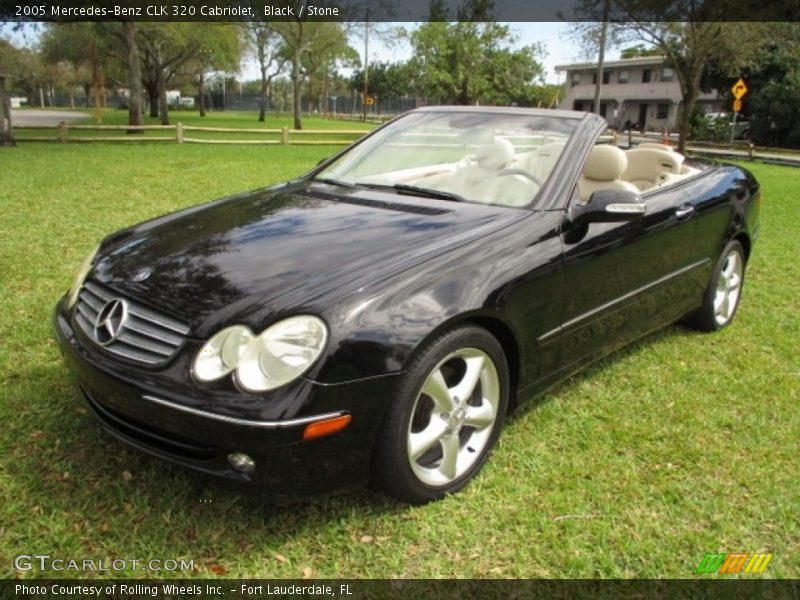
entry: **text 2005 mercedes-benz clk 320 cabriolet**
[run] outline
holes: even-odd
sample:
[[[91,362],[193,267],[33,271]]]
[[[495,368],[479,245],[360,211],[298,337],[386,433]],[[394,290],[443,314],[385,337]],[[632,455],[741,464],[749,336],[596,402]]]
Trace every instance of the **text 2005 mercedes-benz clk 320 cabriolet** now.
[[[729,325],[739,303],[747,260],[758,231],[759,186],[748,172],[738,167],[688,160],[665,145],[644,144],[626,151],[597,141],[607,125],[600,117],[587,113],[520,109],[455,107],[419,109],[397,118],[297,180],[196,206],[137,225],[107,237],[85,262],[70,292],[57,304],[54,325],[65,359],[86,401],[107,431],[131,446],[198,470],[258,486],[275,496],[301,495],[370,479],[395,496],[410,502],[428,501],[461,489],[482,467],[510,411],[564,377],[623,344],[682,318],[707,332]]]

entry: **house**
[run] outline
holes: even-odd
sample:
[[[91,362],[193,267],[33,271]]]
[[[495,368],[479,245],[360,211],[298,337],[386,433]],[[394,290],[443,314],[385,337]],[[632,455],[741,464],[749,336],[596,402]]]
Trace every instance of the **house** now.
[[[667,66],[665,56],[648,56],[605,61],[600,89],[600,113],[608,122],[611,127],[622,130],[627,123],[636,129],[660,131],[676,129],[678,110],[682,95],[677,75],[673,69]],[[556,71],[566,73],[565,92],[559,108],[576,110],[593,111],[597,74],[597,63],[577,63],[556,66]],[[724,100],[719,98],[716,92],[710,93],[700,92],[696,104],[705,112],[719,112],[724,110]]]

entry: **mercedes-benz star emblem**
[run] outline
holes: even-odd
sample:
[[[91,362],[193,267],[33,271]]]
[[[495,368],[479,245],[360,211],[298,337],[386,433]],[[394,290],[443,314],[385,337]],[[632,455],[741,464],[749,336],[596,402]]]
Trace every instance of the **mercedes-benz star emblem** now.
[[[128,318],[128,306],[126,301],[120,298],[116,298],[107,302],[99,312],[94,325],[94,334],[98,343],[105,346],[116,340],[122,331]]]

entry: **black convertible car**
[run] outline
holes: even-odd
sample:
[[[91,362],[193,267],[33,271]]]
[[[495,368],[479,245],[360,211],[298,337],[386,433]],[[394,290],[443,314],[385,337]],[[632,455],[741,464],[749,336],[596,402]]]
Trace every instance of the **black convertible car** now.
[[[647,143],[626,151],[597,141],[607,124],[597,115],[566,111],[456,107],[417,109],[390,122],[299,179],[179,211],[110,235],[87,259],[70,292],[56,305],[55,328],[59,344],[84,398],[107,431],[134,447],[204,472],[256,485],[276,496],[301,495],[370,479],[398,498],[421,503],[459,490],[479,471],[499,435],[507,414],[557,381],[625,343],[682,318],[707,332],[730,324],[740,298],[747,260],[758,231],[759,185],[747,171],[737,167],[690,160],[666,146]]]

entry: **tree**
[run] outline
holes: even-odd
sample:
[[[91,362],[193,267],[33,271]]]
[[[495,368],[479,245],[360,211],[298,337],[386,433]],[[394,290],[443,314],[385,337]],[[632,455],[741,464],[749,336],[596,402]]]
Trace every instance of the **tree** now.
[[[638,41],[656,48],[666,57],[668,65],[675,69],[681,90],[682,98],[678,118],[679,150],[684,153],[689,131],[690,120],[701,86],[702,77],[707,64],[714,60],[727,71],[734,72],[757,52],[765,37],[762,26],[758,23],[732,22],[723,21],[728,15],[724,12],[726,8],[720,3],[704,3],[693,0],[674,0],[668,3],[654,2],[650,0],[611,0],[611,21],[615,23],[617,32],[621,39],[632,42]],[[599,21],[602,14],[604,0],[585,0],[579,13],[585,20]]]
[[[273,29],[269,23],[263,22],[248,22],[245,26],[248,39],[257,59],[260,75],[260,85],[259,122],[265,122],[270,86],[273,79],[282,72],[288,57],[285,53],[281,54],[281,37]]]
[[[167,97],[167,87],[173,83],[179,75],[185,75],[187,70],[192,71],[192,65],[201,65],[201,69],[208,65],[216,48],[220,53],[220,59],[230,51],[233,46],[229,37],[224,43],[220,40],[227,37],[228,25],[213,23],[189,23],[168,22],[164,23],[139,23],[144,67],[143,75],[144,85],[149,94],[151,105],[151,116],[154,116],[154,103],[157,102],[161,124],[169,125],[169,107]],[[238,50],[236,50],[236,59],[238,62]],[[224,52],[219,48],[226,48]]]
[[[271,23],[272,29],[282,38],[286,55],[292,66],[291,77],[293,92],[293,116],[295,129],[302,129],[301,103],[303,79],[303,62],[307,54],[330,53],[331,46],[341,48],[341,41],[346,39],[345,32],[341,23],[331,22],[323,22],[287,21]]]
[[[472,104],[478,101],[505,103],[510,101],[512,90],[524,88],[541,79],[543,70],[537,58],[542,52],[541,46],[534,44],[515,50],[510,47],[516,41],[507,26],[491,21],[479,21],[474,14],[470,20],[461,20],[457,22],[429,22],[422,25],[410,35],[414,55],[410,62],[420,94],[434,101],[459,104]]]
[[[762,51],[757,54],[738,72],[732,73],[712,62],[708,65],[701,85],[704,90],[713,89],[723,90],[728,98],[733,98],[728,90],[740,75],[746,80],[749,91],[743,100],[742,116],[750,120],[751,126],[749,134],[753,141],[761,145],[800,147],[800,115],[796,108],[800,103],[800,23],[771,23],[769,39],[765,41]]]
[[[198,89],[199,111],[201,117],[205,117],[205,91],[206,73],[210,71],[219,71],[226,72],[236,70],[241,56],[243,45],[239,28],[231,24],[221,24],[207,23],[197,32],[204,39],[195,56],[190,62],[192,66],[191,69],[197,72],[196,78]]]

